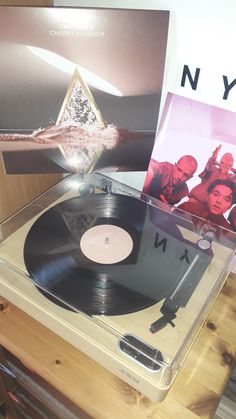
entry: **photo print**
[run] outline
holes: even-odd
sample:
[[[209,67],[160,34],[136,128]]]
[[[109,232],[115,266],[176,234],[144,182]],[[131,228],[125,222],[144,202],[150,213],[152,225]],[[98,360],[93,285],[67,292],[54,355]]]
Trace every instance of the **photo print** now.
[[[236,231],[236,113],[171,93],[168,93],[155,143],[144,184],[143,192],[167,204],[227,229]]]

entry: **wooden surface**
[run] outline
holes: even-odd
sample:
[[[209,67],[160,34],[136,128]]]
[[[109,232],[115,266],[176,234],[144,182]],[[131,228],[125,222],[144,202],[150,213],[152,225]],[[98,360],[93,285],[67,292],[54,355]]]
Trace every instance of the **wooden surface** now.
[[[4,168],[0,152],[0,222],[1,222],[16,211],[21,208],[37,196],[49,188],[62,178],[62,175],[53,174],[37,175],[6,175],[4,172]]]
[[[122,418],[137,419],[141,418],[158,419],[181,419],[212,418],[216,409],[233,366],[236,350],[236,335],[235,330],[236,308],[236,276],[231,274],[215,303],[204,325],[172,387],[166,399],[161,403],[153,403],[135,390],[59,337],[15,307],[4,299],[0,299],[0,344],[10,351],[31,369],[37,373],[79,406],[86,412],[96,419],[118,419]]]

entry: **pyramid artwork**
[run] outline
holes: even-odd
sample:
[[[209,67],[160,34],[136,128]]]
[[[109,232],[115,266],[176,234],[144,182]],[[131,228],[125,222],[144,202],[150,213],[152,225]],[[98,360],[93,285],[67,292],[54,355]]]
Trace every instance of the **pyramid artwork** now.
[[[89,125],[101,127],[101,128],[105,127],[105,123],[100,111],[87,84],[79,72],[78,68],[76,67],[70,84],[68,89],[63,103],[56,123],[57,125],[63,123],[71,124],[75,123],[82,126],[89,126]]]
[[[105,128],[105,122],[90,90],[86,82],[82,77],[77,67],[76,67],[66,94],[55,125],[61,125],[63,132],[65,127],[70,127],[69,131],[74,127],[73,131],[77,131],[78,135],[75,136],[76,142],[64,144],[59,144],[58,147],[66,163],[65,168],[77,172],[84,172],[91,171],[104,149],[104,145],[95,142],[87,141],[79,144],[79,140],[84,138],[84,132],[81,134],[80,127],[88,132],[90,127],[95,135],[96,129],[101,129]],[[57,163],[63,166],[61,157]]]
[[[2,6],[0,10],[1,23],[0,28],[1,76],[4,81],[1,85],[0,106],[0,149],[6,174],[53,173],[86,173],[93,170],[120,171],[142,171],[147,170],[154,142],[160,107],[169,25],[169,12],[161,10],[152,11],[93,8],[43,8]],[[26,73],[25,68],[31,69]]]

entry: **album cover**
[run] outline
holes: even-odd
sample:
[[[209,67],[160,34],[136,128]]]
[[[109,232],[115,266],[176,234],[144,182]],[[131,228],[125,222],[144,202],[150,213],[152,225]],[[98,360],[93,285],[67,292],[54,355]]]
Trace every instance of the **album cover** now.
[[[161,96],[168,34],[169,11],[159,11],[83,8],[25,8],[1,6],[0,11],[1,26],[0,31],[1,75],[0,93],[0,147],[7,173],[85,172],[100,168],[116,170],[147,170],[154,142]]]
[[[212,223],[234,231],[236,230],[236,129],[236,113],[171,93],[168,93],[163,113],[144,184],[143,191],[148,194],[166,203],[176,207],[175,213],[186,211]]]

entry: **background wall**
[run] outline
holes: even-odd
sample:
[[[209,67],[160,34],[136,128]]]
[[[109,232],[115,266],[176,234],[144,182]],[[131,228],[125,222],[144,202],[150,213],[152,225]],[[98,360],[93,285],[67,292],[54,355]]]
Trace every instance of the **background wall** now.
[[[196,1],[182,0],[100,0],[99,2],[95,0],[55,0],[53,5],[62,6],[78,6],[105,7],[171,10],[172,14],[169,37],[169,45],[166,62],[165,89],[182,95],[191,97],[204,102],[226,108],[232,110],[236,110],[236,85],[231,89],[227,100],[223,100],[224,88],[223,75],[227,76],[229,85],[236,77],[236,55],[234,52],[234,45],[236,34],[235,18],[236,14],[236,4],[235,0],[200,0]],[[190,83],[188,81],[183,88],[181,85],[181,79],[184,65],[188,65],[194,77],[196,68],[200,68],[200,72],[197,90],[192,90]]]

